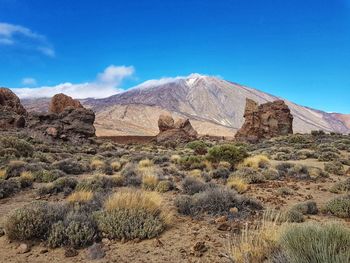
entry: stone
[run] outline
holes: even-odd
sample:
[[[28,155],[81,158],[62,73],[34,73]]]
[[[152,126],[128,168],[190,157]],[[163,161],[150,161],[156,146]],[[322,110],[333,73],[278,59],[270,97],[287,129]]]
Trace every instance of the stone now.
[[[246,99],[246,106],[244,115],[245,121],[243,125],[237,132],[235,136],[236,139],[245,141],[256,142],[262,139],[268,139],[279,136],[291,134],[293,133],[293,116],[290,111],[289,107],[282,100],[278,100],[273,102],[269,102],[259,105],[254,101],[250,99]]]
[[[52,97],[49,107],[49,112],[58,114],[63,112],[66,108],[71,107],[76,109],[80,108],[84,108],[78,100],[73,99],[73,98],[62,93],[58,94],[57,94]]]
[[[75,249],[71,247],[66,247],[64,253],[65,257],[74,257],[78,255],[78,251]]]
[[[193,254],[197,257],[201,257],[208,249],[206,245],[205,246],[205,241],[198,241],[192,248],[192,250]]]
[[[26,121],[25,119],[28,113],[27,112],[21,103],[19,98],[9,89],[5,88],[0,88],[0,130],[6,130],[11,129],[24,128]]]
[[[226,223],[221,223],[217,228],[218,230],[223,231],[227,231],[231,230],[231,227],[228,223],[224,222]]]
[[[104,258],[106,254],[104,250],[103,249],[103,244],[99,243],[94,243],[93,245],[88,248],[87,255],[88,259],[93,260],[100,259]]]
[[[160,115],[158,122],[159,133],[156,137],[156,141],[161,144],[165,144],[169,143],[174,144],[181,143],[185,143],[196,139],[198,135],[192,126],[188,119],[180,119],[175,122],[171,116],[165,115]]]
[[[17,252],[20,254],[24,254],[30,252],[31,249],[29,244],[23,243],[21,243],[17,249]]]

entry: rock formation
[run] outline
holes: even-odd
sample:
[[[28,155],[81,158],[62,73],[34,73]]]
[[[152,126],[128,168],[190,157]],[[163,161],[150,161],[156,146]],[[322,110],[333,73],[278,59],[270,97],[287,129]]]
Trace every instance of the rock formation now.
[[[20,128],[24,128],[25,124],[25,118],[28,114],[22,105],[19,98],[9,89],[5,88],[0,88],[0,130],[9,129]]]
[[[293,134],[293,117],[288,106],[281,100],[266,103],[259,105],[254,101],[250,99],[246,99],[246,106],[244,115],[245,121],[241,129],[236,132],[235,138],[241,140],[245,140],[254,142],[258,141],[262,139],[266,139],[282,135]]]
[[[175,122],[173,118],[168,115],[160,115],[158,122],[159,133],[156,137],[157,142],[162,144],[169,143],[183,143],[188,142],[197,138],[197,133],[192,126],[188,119],[180,119]]]
[[[84,108],[79,101],[74,99],[71,97],[61,93],[59,94],[57,94],[52,97],[49,107],[49,112],[54,113],[61,113],[68,107],[72,107],[76,109],[80,108]]]

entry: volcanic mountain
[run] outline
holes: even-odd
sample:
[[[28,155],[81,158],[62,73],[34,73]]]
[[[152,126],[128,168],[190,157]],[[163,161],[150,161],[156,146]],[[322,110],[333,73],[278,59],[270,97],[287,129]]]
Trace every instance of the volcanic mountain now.
[[[282,99],[275,96],[238,84],[214,77],[193,74],[187,77],[182,77],[149,81],[119,94],[103,99],[86,99],[81,101],[84,106],[91,108],[96,112],[96,120],[95,124],[98,135],[154,135],[158,132],[157,121],[160,113],[169,113],[175,117],[182,117],[190,119],[195,129],[201,134],[205,134],[221,136],[232,136],[241,126],[244,120],[243,116],[246,98],[252,99],[260,103]],[[298,105],[285,99],[294,117],[294,132],[306,133],[315,130],[324,130],[330,132],[350,133],[350,128],[346,118],[341,114],[333,114]],[[28,110],[43,110],[45,105],[45,99],[21,100]]]

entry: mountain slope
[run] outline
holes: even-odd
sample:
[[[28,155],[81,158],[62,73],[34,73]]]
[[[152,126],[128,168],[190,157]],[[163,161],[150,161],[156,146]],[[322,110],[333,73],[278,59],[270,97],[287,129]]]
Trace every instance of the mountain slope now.
[[[193,74],[188,77],[171,79],[164,81],[149,81],[125,92],[103,99],[88,99],[81,101],[85,106],[93,109],[96,113],[96,126],[98,135],[118,135],[122,134],[145,135],[152,135],[158,133],[157,122],[160,113],[170,113],[177,117],[188,117],[200,134],[205,134],[225,136],[233,136],[236,130],[240,128],[244,120],[243,116],[245,105],[245,99],[249,98],[261,103],[275,100],[279,98],[261,91],[217,78]],[[321,129],[327,131],[332,131],[344,133],[348,133],[350,129],[339,116],[321,111],[298,105],[289,101],[285,100],[294,116],[294,131],[303,133]],[[25,106],[32,107],[33,103],[29,101],[24,101]],[[41,109],[43,104],[41,100]]]

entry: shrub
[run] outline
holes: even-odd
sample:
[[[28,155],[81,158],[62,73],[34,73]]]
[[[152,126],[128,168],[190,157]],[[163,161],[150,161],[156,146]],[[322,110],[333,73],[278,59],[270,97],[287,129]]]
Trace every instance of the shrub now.
[[[194,150],[195,153],[201,155],[205,155],[207,152],[207,147],[208,147],[206,143],[202,141],[196,140],[198,141],[193,141],[187,144],[187,147],[193,150]]]
[[[262,168],[266,168],[270,166],[270,162],[267,156],[263,155],[254,155],[256,156],[249,157],[245,159],[244,160],[241,165],[241,166],[246,167],[248,167],[256,169]]]
[[[24,206],[23,208],[16,209],[7,219],[5,223],[5,228],[7,236],[11,240],[16,240],[21,241],[37,239],[42,240],[46,239],[50,229],[53,224],[58,221],[63,219],[65,212],[65,207],[61,205],[55,205],[40,201],[41,202],[36,201]]]
[[[181,186],[183,193],[187,194],[192,195],[199,192],[204,191],[206,188],[206,184],[200,180],[194,177],[185,177],[182,182],[181,185]]]
[[[322,151],[319,156],[318,159],[320,161],[328,162],[329,161],[333,161],[339,159],[340,157],[337,153],[329,151]]]
[[[62,177],[49,184],[38,189],[38,194],[40,195],[53,194],[57,194],[63,192],[67,195],[71,193],[76,187],[78,183],[78,181],[74,178],[66,177]]]
[[[225,144],[223,145],[218,145],[213,147],[209,149],[207,159],[208,157],[208,160],[214,163],[219,163],[220,161],[224,161],[228,162],[233,166],[234,166],[240,162],[249,155],[247,154],[246,150],[242,147],[240,147],[233,145],[229,144]]]
[[[117,179],[119,178],[100,175],[97,175],[92,177],[84,179],[77,184],[76,189],[77,191],[81,190],[99,192],[107,191],[116,186],[118,186],[119,180]]]
[[[249,209],[261,209],[261,205],[258,203],[250,199],[242,197],[232,190],[220,187],[214,188],[209,188],[192,196],[182,196],[178,197],[175,201],[175,205],[177,206],[179,212],[186,215],[197,215],[203,213],[207,213],[212,215],[227,214],[229,213],[229,209],[234,207],[238,208],[239,211]]]
[[[286,253],[289,263],[315,263],[319,262],[326,263],[339,263],[350,262],[350,253],[349,249],[350,245],[350,230],[343,226],[335,223],[322,225],[311,223],[307,223],[299,225],[289,225],[283,230],[279,239],[279,244]]]
[[[293,195],[294,193],[292,189],[287,187],[281,187],[276,190],[276,191],[278,195],[284,196],[289,195]]]
[[[94,196],[93,192],[91,191],[83,190],[79,190],[81,191],[76,191],[72,193],[72,194],[68,196],[67,201],[71,203],[86,203],[92,200]]]
[[[264,178],[266,178],[268,180],[275,180],[279,178],[279,173],[277,169],[272,168],[268,168],[268,169],[261,170],[263,171],[261,172]]]
[[[230,170],[226,168],[217,168],[219,169],[215,169],[210,172],[210,175],[211,177],[216,179],[221,178],[228,178],[229,174],[230,174]]]
[[[21,184],[19,180],[16,179],[18,178],[11,178],[7,180],[0,179],[0,199],[5,198],[19,191],[21,187]]]
[[[144,160],[139,161],[139,168],[142,168],[153,167],[154,165],[153,161],[152,161],[148,159],[144,159]]]
[[[106,165],[106,164],[103,160],[97,159],[93,159],[92,161],[91,159],[90,166],[91,170],[96,170],[103,171]]]
[[[35,181],[38,182],[43,182],[45,183],[52,182],[65,175],[61,170],[50,170],[52,171],[46,170],[39,170],[41,171],[34,172],[33,175]]]
[[[117,161],[113,161],[111,164],[111,166],[114,172],[115,171],[116,172],[120,170],[122,166],[121,162]]]
[[[131,163],[129,163],[125,165],[124,168],[121,173],[122,175],[125,179],[125,183],[126,185],[137,186],[141,185],[142,181],[141,175],[140,177],[138,171],[138,170],[135,164]]]
[[[170,159],[172,163],[178,164],[181,158],[181,156],[179,155],[172,155]]]
[[[166,180],[167,181],[160,181],[157,186],[155,190],[158,192],[163,193],[170,191],[172,188],[173,187],[171,182]]]
[[[322,210],[324,211],[322,212],[328,212],[338,217],[343,218],[349,218],[350,216],[350,195],[347,196],[337,197],[329,201],[328,202]]]
[[[84,214],[78,213],[71,213],[62,221],[58,221],[57,223],[53,224],[48,237],[48,245],[53,248],[63,246],[68,246],[76,248],[84,247],[93,243],[97,236],[97,227],[95,221],[91,217]]]
[[[276,168],[280,176],[282,177],[286,176],[288,171],[295,166],[293,163],[285,162],[283,162],[278,164],[277,163]]]
[[[29,187],[32,186],[34,179],[34,178],[31,172],[22,172],[19,178],[19,181],[21,185],[21,188]]]
[[[295,223],[299,223],[304,222],[304,218],[302,213],[301,212],[297,210],[292,208],[293,209],[290,209],[281,214],[281,216],[280,220],[283,222]]]
[[[229,188],[233,188],[235,190],[239,193],[243,193],[247,191],[249,187],[247,183],[246,183],[244,179],[237,177],[230,177],[227,181],[227,185]]]
[[[199,156],[195,156],[191,155],[192,156],[187,156],[181,157],[179,161],[178,162],[181,168],[181,169],[188,170],[199,169],[203,169],[205,166],[203,162],[203,158]]]
[[[152,238],[157,236],[164,231],[168,221],[166,214],[161,204],[162,201],[159,195],[153,192],[146,192],[134,190],[128,190],[115,193],[105,202],[103,211],[97,213],[97,221],[99,230],[107,237],[111,239],[124,239],[128,240],[133,239],[141,239]]]
[[[291,177],[295,179],[310,179],[309,170],[309,168],[307,166],[303,165],[296,165],[288,169],[287,174],[288,177]]]
[[[230,177],[237,177],[242,179],[247,183],[249,184],[260,183],[264,182],[265,180],[264,176],[258,171],[254,169],[246,167],[239,169],[233,173],[232,173]]]
[[[146,190],[150,190],[153,191],[157,186],[159,181],[158,177],[154,174],[150,174],[148,175],[144,175],[142,178],[142,188]]]
[[[22,139],[17,138],[15,137],[9,136],[7,137],[1,137],[0,140],[0,146],[3,146],[0,148],[7,148],[14,149],[17,157],[31,157],[33,153],[34,149],[32,145],[24,140]]]
[[[65,160],[58,161],[53,163],[53,167],[62,171],[68,174],[78,175],[84,173],[86,170],[86,168],[84,167],[79,163],[78,162],[71,159],[63,159]]]
[[[296,210],[300,212],[304,215],[314,215],[318,213],[318,210],[316,202],[314,201],[308,200],[310,201],[303,202],[295,205],[292,209]]]
[[[28,163],[18,160],[12,160],[14,161],[10,161],[6,168],[6,174],[5,179],[7,178],[16,177],[20,176],[20,175],[26,168],[26,164]]]
[[[345,173],[345,169],[341,162],[337,161],[334,161],[326,163],[325,162],[324,167],[325,171],[331,173],[331,174],[340,175],[344,175]]]
[[[347,178],[346,180],[339,182],[338,182],[335,184],[330,188],[330,192],[335,193],[337,193],[350,192],[350,178]]]

